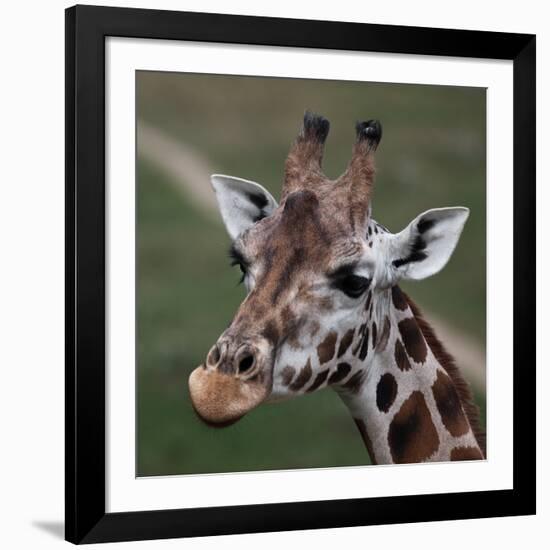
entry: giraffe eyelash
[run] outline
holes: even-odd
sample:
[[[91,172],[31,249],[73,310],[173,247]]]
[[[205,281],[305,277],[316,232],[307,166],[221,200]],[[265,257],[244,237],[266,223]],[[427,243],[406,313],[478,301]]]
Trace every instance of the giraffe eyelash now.
[[[242,253],[236,248],[234,244],[232,244],[228,252],[229,257],[231,266],[238,265],[242,265],[245,269],[248,265],[248,263],[245,259]]]
[[[242,274],[239,280],[238,285],[243,283],[248,269],[248,265],[244,257],[240,251],[236,248],[234,244],[232,244],[228,252],[230,260],[230,265],[234,266],[238,265],[240,269]]]

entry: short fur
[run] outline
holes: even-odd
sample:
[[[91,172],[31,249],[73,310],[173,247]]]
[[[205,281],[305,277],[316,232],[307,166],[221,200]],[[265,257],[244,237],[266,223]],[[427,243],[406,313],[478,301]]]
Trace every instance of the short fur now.
[[[387,231],[370,217],[370,197],[375,172],[374,155],[382,134],[381,124],[374,119],[357,125],[357,136],[347,170],[333,182],[321,172],[323,148],[330,127],[326,118],[306,112],[301,130],[287,157],[281,201],[279,206],[266,190],[264,200],[255,196],[263,189],[256,184],[241,182],[241,201],[247,203],[243,223],[232,231],[232,258],[243,270],[248,293],[231,323],[218,340],[205,365],[194,370],[189,379],[192,402],[200,417],[212,424],[228,424],[269,399],[276,400],[311,392],[331,384],[348,404],[366,442],[370,455],[383,463],[447,459],[454,448],[466,449],[454,452],[455,459],[475,459],[485,444],[471,392],[449,355],[413,303],[394,286],[391,300],[385,291],[383,303],[377,301],[370,286],[374,279],[357,275],[351,267],[364,257],[364,246],[384,241],[388,251],[392,248],[384,235]],[[411,242],[397,239],[400,262],[426,266],[430,229],[446,213],[436,212],[420,217]],[[395,358],[394,381],[382,372],[368,371],[375,353],[385,351],[388,364]],[[225,219],[235,213],[229,196],[219,203]],[[464,208],[457,215],[456,235],[468,215]],[[444,382],[438,386],[427,384],[438,371]],[[395,283],[386,268],[387,281],[380,281],[379,289]],[[455,433],[463,433],[467,415],[470,424],[463,440],[457,440]],[[409,382],[427,383],[410,393]],[[374,408],[364,394],[374,389]],[[408,394],[406,402],[396,401],[400,390]],[[349,308],[349,317],[336,311],[340,306]],[[365,427],[368,416],[371,436],[377,435],[370,441]],[[342,293],[358,300],[353,304],[343,299]],[[428,359],[428,345],[438,364]],[[383,312],[393,302],[396,310]],[[250,211],[257,212],[257,220],[250,218]],[[437,258],[440,269],[445,258]],[[448,243],[449,254],[455,247]],[[409,305],[414,318],[406,311]]]
[[[479,407],[474,403],[472,392],[469,384],[463,377],[454,359],[445,349],[443,345],[436,335],[433,329],[424,318],[419,308],[411,299],[407,294],[403,292],[409,306],[431,351],[450,377],[454,384],[477,442],[485,458],[486,456],[486,433],[481,429],[479,417]]]

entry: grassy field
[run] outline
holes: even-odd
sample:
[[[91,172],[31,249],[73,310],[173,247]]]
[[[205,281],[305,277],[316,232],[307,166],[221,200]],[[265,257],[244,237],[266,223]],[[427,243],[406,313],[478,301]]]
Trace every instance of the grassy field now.
[[[375,117],[383,121],[384,135],[378,158],[379,173],[374,200],[374,217],[395,232],[423,210],[437,206],[466,205],[472,213],[456,253],[445,270],[430,280],[405,287],[418,302],[485,345],[485,90],[453,88],[244,78],[211,77],[157,73],[138,73],[138,116],[207,157],[217,172],[232,174],[261,182],[278,197],[284,159],[305,107],[322,113],[334,123],[327,144],[325,167],[328,176],[337,176],[349,158],[355,119]],[[355,465],[369,462],[350,415],[331,389],[284,403],[263,406],[230,428],[215,431],[198,422],[190,406],[187,390],[187,377],[227,325],[243,296],[243,287],[237,287],[238,273],[229,267],[226,253],[229,241],[221,224],[193,207],[191,201],[175,188],[161,168],[138,160],[138,475],[147,475]],[[484,410],[484,395],[478,394],[478,401]]]

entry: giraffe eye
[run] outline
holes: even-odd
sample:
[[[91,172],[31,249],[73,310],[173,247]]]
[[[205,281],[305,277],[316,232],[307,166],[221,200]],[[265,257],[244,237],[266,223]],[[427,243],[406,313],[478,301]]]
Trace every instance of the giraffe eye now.
[[[370,284],[370,279],[360,276],[352,274],[348,274],[343,277],[336,280],[334,286],[343,292],[347,295],[353,298],[358,298],[366,291]]]

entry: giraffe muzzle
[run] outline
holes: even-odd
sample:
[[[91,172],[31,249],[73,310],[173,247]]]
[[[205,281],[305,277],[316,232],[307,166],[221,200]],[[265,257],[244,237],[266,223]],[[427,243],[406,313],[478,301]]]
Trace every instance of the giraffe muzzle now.
[[[264,355],[258,347],[248,343],[236,345],[230,341],[221,340],[209,351],[205,363],[193,371],[189,378],[189,389],[192,405],[199,417],[206,423],[212,426],[223,427],[234,423],[250,411],[266,400],[271,390],[271,377],[265,374],[271,372]]]

